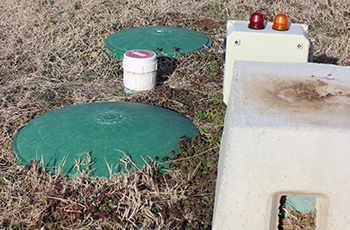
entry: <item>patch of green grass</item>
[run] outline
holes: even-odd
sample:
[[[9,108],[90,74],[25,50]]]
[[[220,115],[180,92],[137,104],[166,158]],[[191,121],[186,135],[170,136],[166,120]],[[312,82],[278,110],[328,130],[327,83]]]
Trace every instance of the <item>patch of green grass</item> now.
[[[24,203],[24,207],[28,207],[32,205],[33,205],[33,200],[29,200]]]
[[[140,8],[141,5],[140,4],[136,4],[132,6],[134,7],[132,8],[136,9]]]
[[[26,228],[28,225],[29,224],[22,222],[18,222],[20,223],[13,224],[12,227],[13,230],[19,230],[26,229]]]
[[[213,5],[208,5],[203,8],[204,12],[209,13],[214,13],[216,18],[222,22],[226,24],[227,20],[228,22],[228,17],[231,15],[232,11],[232,9],[228,7],[224,6],[229,2],[226,0],[224,0],[220,2],[222,3],[216,3]]]
[[[98,74],[94,71],[96,70],[87,70],[83,72],[82,77],[83,80],[90,82],[94,81],[98,76]]]
[[[184,216],[188,216],[188,220],[178,222],[174,227],[178,229],[210,229],[212,217],[215,189],[217,168],[217,164],[219,147],[217,141],[219,135],[221,138],[221,129],[217,129],[205,137],[197,136],[189,140],[185,138],[181,138],[178,145],[179,153],[172,158],[172,161],[177,163],[171,167],[175,170],[180,170],[183,176],[180,179],[178,183],[182,183],[187,189],[185,194],[186,198],[179,200],[177,204],[173,206],[171,211],[162,212],[162,215],[166,216],[168,220],[181,218]]]
[[[60,215],[60,213],[56,211],[53,213],[54,218],[58,218]]]
[[[21,121],[16,121],[15,124],[16,128],[17,127],[21,126]]]
[[[0,186],[6,186],[7,184],[4,178],[0,178]]]
[[[214,126],[223,126],[224,119],[226,111],[226,107],[223,103],[222,99],[222,95],[220,92],[219,94],[215,94],[213,97],[209,97],[207,101],[202,102],[199,106],[196,107],[195,111],[194,118],[197,119],[204,121],[208,123],[213,123]]]
[[[13,144],[13,140],[9,141],[7,144],[6,143],[4,147],[7,149],[12,149]]]
[[[118,90],[114,93],[111,95],[115,96],[120,97],[128,95],[126,94],[124,89],[120,89]]]
[[[124,4],[117,3],[119,4],[110,4],[109,6],[109,10],[111,10],[111,12],[116,13],[118,13],[124,9]]]

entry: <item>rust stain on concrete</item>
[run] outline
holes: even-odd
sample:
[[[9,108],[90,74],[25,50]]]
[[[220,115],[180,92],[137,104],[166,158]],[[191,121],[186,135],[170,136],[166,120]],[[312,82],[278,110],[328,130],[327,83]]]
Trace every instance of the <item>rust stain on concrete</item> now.
[[[330,76],[324,77],[319,77],[311,76],[299,77],[277,76],[264,76],[245,83],[243,87],[244,97],[247,102],[253,102],[256,110],[263,114],[279,114],[278,118],[287,119],[291,122],[300,123],[305,123],[324,126],[344,128],[350,128],[350,81],[338,81]]]

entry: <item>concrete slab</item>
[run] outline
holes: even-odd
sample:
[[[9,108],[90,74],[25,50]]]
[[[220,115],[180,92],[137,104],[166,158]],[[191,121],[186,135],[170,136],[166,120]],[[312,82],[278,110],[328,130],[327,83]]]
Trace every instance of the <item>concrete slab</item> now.
[[[317,214],[316,224],[318,229],[350,229],[350,197],[347,193],[350,189],[350,154],[350,67],[344,67],[311,63],[279,63],[236,61],[234,65],[234,71],[229,101],[226,114],[224,131],[220,151],[213,223],[213,229],[276,229],[278,224],[278,207],[281,196],[297,196],[314,197],[317,202],[316,208]]]

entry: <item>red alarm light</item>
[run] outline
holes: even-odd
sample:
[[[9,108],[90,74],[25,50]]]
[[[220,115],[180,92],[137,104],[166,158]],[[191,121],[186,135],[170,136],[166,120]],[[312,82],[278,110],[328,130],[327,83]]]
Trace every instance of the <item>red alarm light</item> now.
[[[274,20],[274,24],[273,24],[272,28],[276,30],[288,30],[289,28],[288,19],[286,15],[281,13],[279,14],[277,14]]]
[[[263,15],[259,12],[254,12],[251,16],[250,21],[248,27],[251,29],[263,29],[265,28]]]

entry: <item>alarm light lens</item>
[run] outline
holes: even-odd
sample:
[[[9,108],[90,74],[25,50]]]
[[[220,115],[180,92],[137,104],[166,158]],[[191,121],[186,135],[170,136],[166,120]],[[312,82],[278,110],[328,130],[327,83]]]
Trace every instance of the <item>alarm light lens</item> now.
[[[251,16],[250,21],[248,27],[251,29],[263,29],[265,28],[264,23],[263,15],[259,12],[254,12]]]
[[[272,28],[276,30],[288,30],[289,28],[288,20],[287,15],[279,13],[281,14],[277,14],[274,20],[274,24],[273,24]]]

